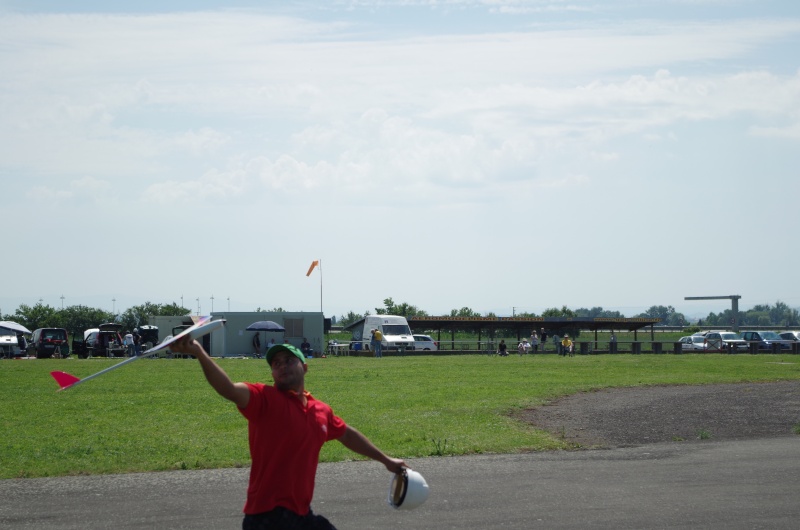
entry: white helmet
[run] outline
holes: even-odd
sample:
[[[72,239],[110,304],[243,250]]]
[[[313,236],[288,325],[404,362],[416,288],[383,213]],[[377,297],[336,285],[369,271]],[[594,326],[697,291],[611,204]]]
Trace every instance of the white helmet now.
[[[390,485],[388,496],[388,504],[396,509],[412,509],[419,506],[425,502],[429,493],[429,487],[422,475],[408,468],[404,468],[402,473],[395,474],[392,478]]]

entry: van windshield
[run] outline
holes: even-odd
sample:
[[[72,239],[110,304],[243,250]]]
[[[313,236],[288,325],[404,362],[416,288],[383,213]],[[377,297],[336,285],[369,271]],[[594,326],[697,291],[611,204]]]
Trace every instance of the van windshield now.
[[[390,335],[394,336],[399,335],[409,335],[411,334],[409,325],[403,325],[405,324],[387,325],[385,324],[382,326],[384,335]]]

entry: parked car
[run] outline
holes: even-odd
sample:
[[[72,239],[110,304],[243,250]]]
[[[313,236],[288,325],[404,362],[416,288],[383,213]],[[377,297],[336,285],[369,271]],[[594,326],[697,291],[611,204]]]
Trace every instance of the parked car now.
[[[685,336],[680,338],[679,341],[681,343],[683,351],[706,351],[707,347],[705,341],[705,337],[702,335],[693,335],[691,336]]]
[[[138,328],[140,337],[141,350],[145,351],[153,347],[159,343],[159,330],[157,326],[151,325],[143,325]]]
[[[730,347],[737,352],[745,352],[749,350],[749,344],[738,333],[730,332],[715,332],[710,332],[705,335],[705,340],[708,350],[721,351],[728,351]]]
[[[779,344],[781,349],[791,349],[791,341],[784,339],[777,333],[773,331],[746,331],[742,333],[742,338],[749,343],[757,343],[759,349],[772,351],[772,344]]]
[[[800,342],[800,331],[788,331],[779,333],[779,335],[782,339],[794,342]]]
[[[126,350],[122,343],[122,339],[120,332],[123,326],[115,323],[106,323],[94,328],[88,329],[83,332],[83,340],[79,341],[73,337],[73,350],[79,358],[84,359],[88,357],[124,357]]]
[[[433,340],[430,336],[426,335],[422,335],[414,334],[413,336],[415,343],[415,350],[432,351],[438,351],[438,343]]]
[[[64,358],[68,357],[70,353],[67,332],[64,328],[38,328],[32,332],[31,339],[27,346],[28,355],[40,358],[49,358],[53,357],[60,358]]]
[[[15,331],[3,328],[0,328],[0,356],[8,358],[19,356],[21,355],[18,342],[18,336]]]

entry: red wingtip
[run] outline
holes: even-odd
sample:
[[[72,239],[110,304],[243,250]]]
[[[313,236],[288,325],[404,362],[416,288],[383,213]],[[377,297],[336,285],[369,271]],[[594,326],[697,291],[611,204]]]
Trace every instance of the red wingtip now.
[[[80,381],[80,379],[72,375],[65,372],[59,371],[54,371],[50,374],[56,381],[60,387],[59,391],[65,389]]]

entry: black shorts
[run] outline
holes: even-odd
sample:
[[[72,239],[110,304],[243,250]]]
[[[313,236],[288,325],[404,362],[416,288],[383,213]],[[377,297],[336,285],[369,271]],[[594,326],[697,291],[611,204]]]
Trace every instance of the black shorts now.
[[[245,515],[242,525],[242,530],[336,530],[334,526],[323,516],[314,514],[311,510],[304,516],[299,515],[292,511],[282,507],[278,507],[270,511],[258,514],[249,515]]]

